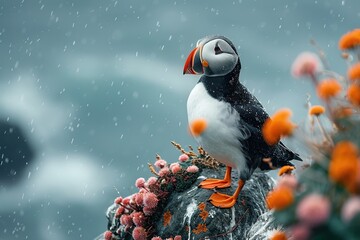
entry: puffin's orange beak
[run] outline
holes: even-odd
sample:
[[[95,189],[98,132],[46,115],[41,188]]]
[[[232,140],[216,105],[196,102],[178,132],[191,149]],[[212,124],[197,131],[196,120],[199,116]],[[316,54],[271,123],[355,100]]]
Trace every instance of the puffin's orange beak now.
[[[204,74],[203,65],[201,61],[200,56],[201,47],[199,46],[192,50],[186,60],[183,71],[183,74]]]

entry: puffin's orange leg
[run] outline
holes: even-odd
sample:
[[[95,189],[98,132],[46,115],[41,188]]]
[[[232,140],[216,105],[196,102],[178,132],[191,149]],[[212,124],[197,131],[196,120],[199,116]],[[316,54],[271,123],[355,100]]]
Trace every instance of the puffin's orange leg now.
[[[212,204],[217,207],[222,208],[230,208],[234,206],[241,191],[245,183],[245,181],[241,180],[239,180],[237,189],[236,190],[232,196],[220,193],[215,193],[211,195],[209,199]]]
[[[231,186],[231,170],[232,168],[227,166],[225,175],[224,179],[207,179],[203,181],[199,184],[199,187],[206,189],[221,188],[226,188]]]

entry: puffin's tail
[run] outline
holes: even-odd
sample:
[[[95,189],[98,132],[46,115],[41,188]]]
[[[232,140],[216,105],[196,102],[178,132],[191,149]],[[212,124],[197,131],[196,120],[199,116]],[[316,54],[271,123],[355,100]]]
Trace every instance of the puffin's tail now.
[[[295,153],[289,149],[281,142],[280,141],[278,145],[280,149],[280,151],[285,151],[284,155],[285,154],[287,158],[287,160],[294,160],[303,161],[299,155],[298,153]]]
[[[295,153],[289,149],[281,142],[279,142],[276,146],[276,147],[271,157],[271,163],[270,163],[266,161],[262,162],[259,166],[261,170],[269,170],[277,168],[280,168],[284,166],[295,166],[289,161],[294,160],[303,161],[299,155],[300,154]]]

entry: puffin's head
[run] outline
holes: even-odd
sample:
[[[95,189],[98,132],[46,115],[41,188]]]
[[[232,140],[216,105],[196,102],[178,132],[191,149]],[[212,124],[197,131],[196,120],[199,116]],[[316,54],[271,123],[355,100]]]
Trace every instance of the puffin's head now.
[[[184,67],[183,74],[204,74],[211,77],[214,76],[223,76],[231,72],[235,67],[240,60],[238,55],[236,49],[230,40],[222,36],[214,36],[212,37],[206,37],[198,41],[196,47],[190,53],[185,63]]]

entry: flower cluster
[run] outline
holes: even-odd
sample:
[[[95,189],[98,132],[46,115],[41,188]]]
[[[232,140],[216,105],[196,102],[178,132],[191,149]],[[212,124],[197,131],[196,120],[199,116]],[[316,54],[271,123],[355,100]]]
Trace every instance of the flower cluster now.
[[[307,77],[312,81],[317,91],[318,97],[324,102],[324,106],[308,104],[310,125],[304,126],[305,140],[308,145],[313,151],[312,157],[313,161],[297,178],[285,169],[280,170],[281,176],[276,187],[268,194],[267,199],[268,208],[273,210],[276,221],[284,227],[283,231],[276,231],[270,239],[287,239],[301,240],[310,239],[357,239],[360,235],[360,114],[360,29],[356,29],[344,35],[339,42],[339,48],[347,53],[342,55],[349,61],[349,67],[346,77],[326,69],[322,70],[317,66],[327,65],[318,63],[319,58],[307,53],[298,57],[292,67],[293,75]],[[275,140],[279,139],[279,134],[273,134]]]
[[[265,141],[270,145],[273,145],[279,142],[281,137],[291,135],[295,126],[289,119],[291,115],[291,111],[288,109],[284,109],[280,110],[276,113],[270,118],[268,118],[265,122],[262,130]]]
[[[355,29],[343,35],[339,41],[339,48],[342,50],[346,50],[358,48],[360,45],[360,29]]]
[[[167,225],[171,224],[171,213],[166,213],[164,217],[159,214],[160,210],[164,207],[168,198],[173,191],[182,191],[190,187],[197,179],[201,170],[196,164],[194,160],[205,157],[201,151],[198,156],[192,151],[186,154],[184,150],[178,145],[184,153],[179,156],[179,161],[169,164],[157,154],[156,159],[153,165],[149,163],[149,169],[155,176],[147,179],[139,178],[135,181],[135,185],[138,189],[138,192],[126,197],[118,197],[113,201],[117,208],[114,214],[114,223],[109,230],[104,233],[104,240],[128,239],[129,237],[135,240],[144,240],[149,239],[162,240],[155,231],[153,224],[162,217],[167,221],[163,223]],[[167,239],[181,240],[181,236],[175,236]]]

